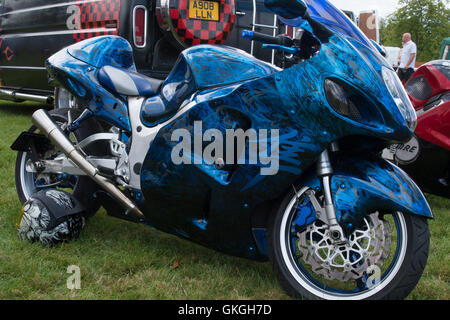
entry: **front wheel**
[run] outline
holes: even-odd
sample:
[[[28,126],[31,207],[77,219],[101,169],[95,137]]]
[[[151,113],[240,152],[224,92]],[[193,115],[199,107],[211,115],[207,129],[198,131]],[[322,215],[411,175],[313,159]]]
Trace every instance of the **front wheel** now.
[[[396,300],[406,298],[419,281],[427,260],[429,245],[429,233],[427,221],[421,217],[409,215],[398,212],[387,214],[375,212],[365,217],[364,221],[348,238],[347,243],[334,245],[327,231],[328,227],[315,218],[315,212],[307,194],[307,188],[298,194],[292,193],[285,198],[274,217],[269,230],[268,239],[269,256],[272,262],[274,270],[281,285],[288,294],[296,298],[317,299],[344,300],[363,299],[391,299]]]

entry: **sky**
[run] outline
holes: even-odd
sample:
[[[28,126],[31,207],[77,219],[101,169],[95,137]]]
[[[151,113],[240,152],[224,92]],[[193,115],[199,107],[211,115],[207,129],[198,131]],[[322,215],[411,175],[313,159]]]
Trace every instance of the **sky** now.
[[[329,0],[333,5],[342,10],[349,10],[354,12],[357,14],[362,11],[371,10],[377,10],[380,18],[384,18],[395,11],[398,7],[398,0]]]

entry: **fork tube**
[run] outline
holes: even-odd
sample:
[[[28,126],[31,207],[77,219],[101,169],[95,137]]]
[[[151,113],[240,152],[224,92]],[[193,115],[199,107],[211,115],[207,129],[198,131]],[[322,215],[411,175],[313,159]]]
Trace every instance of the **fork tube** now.
[[[331,177],[333,174],[333,170],[330,159],[328,149],[323,151],[320,157],[317,169],[317,174],[321,179],[324,198],[324,207],[328,222],[330,230],[330,237],[336,241],[345,241],[344,235],[342,229],[338,223],[336,215],[335,207],[333,201],[331,189]]]
[[[322,184],[324,195],[325,205],[325,209],[328,221],[331,226],[339,225],[338,224],[335,209],[332,197],[330,183],[330,176],[326,176],[322,177]]]
[[[324,203],[328,221],[330,225],[336,225],[337,223],[336,215],[333,201],[332,196],[330,184],[330,178],[333,173],[333,169],[330,161],[329,154],[328,150],[324,150],[320,156],[319,164],[318,165],[317,174],[321,179],[324,196]]]

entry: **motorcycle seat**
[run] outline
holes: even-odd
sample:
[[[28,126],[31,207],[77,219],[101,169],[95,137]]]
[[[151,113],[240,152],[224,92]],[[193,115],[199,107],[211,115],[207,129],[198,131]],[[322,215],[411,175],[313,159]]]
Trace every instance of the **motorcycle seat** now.
[[[159,92],[164,81],[148,77],[138,73],[128,71],[128,70],[110,66],[103,66],[98,73],[98,80],[102,85],[114,93],[127,96],[139,96],[150,97],[155,95]]]

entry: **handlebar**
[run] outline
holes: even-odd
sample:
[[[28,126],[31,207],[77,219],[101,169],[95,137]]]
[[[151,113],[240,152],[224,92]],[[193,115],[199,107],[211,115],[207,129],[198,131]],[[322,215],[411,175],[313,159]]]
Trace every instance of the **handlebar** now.
[[[271,44],[289,47],[293,45],[293,40],[290,38],[286,36],[279,36],[275,37],[260,33],[248,30],[243,30],[241,36],[246,39],[253,41],[256,41],[261,42],[267,44]]]
[[[319,39],[312,34],[304,30],[300,33],[297,33],[297,37],[293,39],[285,35],[272,36],[248,30],[242,30],[241,36],[246,39],[263,43],[262,48],[281,51],[290,54],[294,55],[303,59],[309,59],[318,53],[321,47],[321,43]]]

